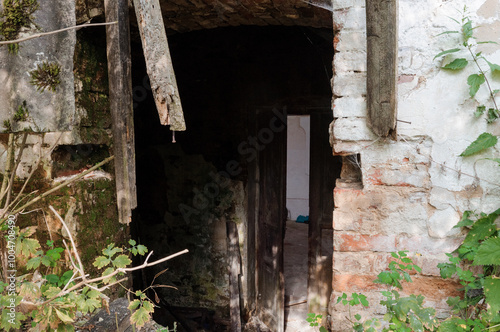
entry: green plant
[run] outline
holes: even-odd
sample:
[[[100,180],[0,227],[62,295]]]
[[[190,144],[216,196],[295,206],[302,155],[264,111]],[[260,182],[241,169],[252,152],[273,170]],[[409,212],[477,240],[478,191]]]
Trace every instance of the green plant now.
[[[319,331],[322,332],[327,332],[327,330],[324,326],[320,326],[321,322],[322,324],[323,315],[319,314],[312,313],[308,313],[306,320],[309,324],[309,326],[314,327],[318,327],[319,325]]]
[[[489,96],[488,100],[492,105],[488,108],[484,105],[478,105],[474,113],[476,117],[486,114],[486,121],[490,123],[496,120],[500,115],[495,96],[500,90],[492,88],[490,81],[492,75],[500,73],[500,66],[489,61],[483,56],[482,52],[476,52],[476,47],[481,44],[490,43],[497,43],[490,41],[477,41],[473,35],[475,28],[471,19],[467,14],[467,7],[464,7],[461,20],[451,19],[460,25],[460,30],[445,31],[439,35],[459,34],[460,38],[458,45],[454,48],[443,51],[436,55],[434,59],[445,56],[445,65],[441,67],[443,70],[457,71],[464,69],[472,62],[476,68],[477,72],[468,76],[467,81],[469,88],[469,97],[474,98],[482,85],[486,84]],[[451,54],[466,54],[466,57],[455,57],[447,58]],[[489,68],[489,75],[485,68]]]
[[[60,65],[54,61],[50,63],[46,61],[41,64],[42,65],[38,64],[36,69],[29,72],[31,77],[30,84],[35,85],[38,91],[43,92],[47,88],[54,92],[56,88],[60,83],[60,77],[59,79],[60,69]]]
[[[0,329],[4,331],[23,328],[31,324],[31,331],[73,331],[77,313],[85,314],[107,305],[109,299],[105,291],[114,285],[119,285],[127,279],[125,273],[160,263],[179,255],[175,254],[153,262],[148,262],[150,255],[146,258],[143,264],[137,267],[131,267],[130,255],[145,255],[148,251],[146,247],[130,240],[127,247],[117,247],[110,243],[94,261],[94,266],[105,270],[97,277],[92,277],[86,273],[71,233],[64,220],[52,206],[47,206],[63,226],[70,243],[68,244],[63,240],[52,241],[52,232],[48,231],[51,239],[42,245],[38,238],[37,226],[19,227],[16,223],[17,215],[29,206],[72,183],[79,178],[113,159],[111,156],[77,176],[42,193],[36,191],[28,194],[22,194],[38,165],[32,166],[32,170],[19,192],[14,194],[14,179],[27,138],[27,133],[22,133],[22,139],[16,159],[14,151],[15,134],[9,134],[8,156],[6,168],[10,171],[5,175],[0,192],[0,232],[0,251],[9,254],[0,256],[0,270],[2,278],[0,282]],[[140,327],[149,319],[154,306],[152,301],[138,291],[139,302],[132,315],[131,322]],[[163,285],[150,285],[149,290]],[[62,238],[62,234],[57,235]]]
[[[37,0],[4,0],[3,5],[3,10],[0,14],[0,35],[2,35],[5,40],[14,40],[23,26],[24,27],[29,27],[33,19],[32,15],[39,7]],[[20,45],[16,44],[8,44],[9,52],[13,53],[17,53]]]
[[[28,118],[29,114],[26,101],[24,100],[22,104],[18,107],[18,109],[14,115],[13,120],[17,122],[24,121],[26,121]]]
[[[5,132],[12,132],[12,128],[10,120],[4,120],[3,125],[5,129]]]
[[[444,279],[456,276],[463,287],[464,297],[450,297],[447,302],[452,308],[454,316],[449,319],[451,321],[460,322],[471,329],[476,327],[493,331],[500,331],[500,281],[499,277],[500,267],[500,242],[499,233],[495,221],[500,214],[500,209],[488,214],[483,213],[475,214],[469,210],[465,212],[461,220],[455,227],[463,227],[467,229],[468,233],[462,244],[456,251],[456,255],[448,254],[449,262],[439,264],[441,275]],[[481,266],[474,270],[474,266]]]
[[[490,213],[465,211],[460,222],[454,227],[466,229],[468,233],[460,247],[456,250],[455,255],[448,254],[449,262],[438,264],[443,278],[458,277],[464,294],[464,298],[452,297],[448,299],[448,303],[453,309],[453,313],[459,316],[453,316],[442,324],[451,325],[459,322],[468,331],[477,331],[485,329],[492,331],[500,331],[500,242],[499,231],[495,221],[500,215],[500,209]],[[476,52],[475,48],[478,44],[494,42],[476,42],[473,33],[475,28],[464,7],[461,23],[455,20],[461,27],[461,47],[441,52],[437,57],[445,54],[456,53],[461,49],[466,49],[472,60],[461,58],[454,59],[450,64],[443,67],[445,69],[459,70],[466,67],[469,62],[474,62],[478,72],[469,76],[467,80],[469,87],[469,94],[472,99],[484,83],[488,92],[488,100],[492,105],[488,108],[484,105],[478,106],[474,114],[478,116],[485,114],[487,123],[493,123],[499,116],[499,110],[495,98],[499,90],[492,87],[490,78],[500,72],[500,66],[491,62],[483,56],[481,52]],[[497,136],[484,132],[464,150],[460,156],[467,157],[486,150],[496,145],[498,140]],[[485,158],[496,162],[500,164],[500,158]],[[448,31],[443,34],[454,34],[460,31]],[[451,69],[453,63],[461,65]],[[489,66],[489,74],[483,69]]]
[[[388,270],[379,273],[374,282],[388,286],[388,290],[380,292],[385,298],[379,303],[387,308],[383,319],[389,326],[383,327],[381,331],[399,331],[403,332],[418,331],[432,331],[437,325],[437,320],[435,317],[435,309],[423,307],[424,296],[410,294],[408,297],[402,297],[398,291],[402,289],[402,282],[413,282],[409,273],[421,272],[421,268],[414,264],[411,258],[407,256],[407,251],[391,252],[392,259],[388,266]],[[356,321],[352,322],[354,331],[364,331],[371,332],[379,330],[383,325],[378,318],[373,318],[362,321],[361,315],[357,314],[355,317]],[[337,299],[337,303],[342,302],[343,305],[355,306],[361,304],[366,307],[369,305],[364,295],[355,293],[351,295],[351,301],[345,293]]]

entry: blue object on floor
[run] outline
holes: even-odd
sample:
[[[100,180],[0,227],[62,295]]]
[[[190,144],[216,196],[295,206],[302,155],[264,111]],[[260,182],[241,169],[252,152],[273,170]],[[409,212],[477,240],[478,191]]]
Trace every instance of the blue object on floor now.
[[[308,223],[309,221],[309,216],[307,216],[299,215],[296,220],[297,223]]]

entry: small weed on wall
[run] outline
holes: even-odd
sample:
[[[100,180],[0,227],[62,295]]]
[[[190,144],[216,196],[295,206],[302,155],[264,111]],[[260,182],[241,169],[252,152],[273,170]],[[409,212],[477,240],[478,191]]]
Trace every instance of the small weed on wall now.
[[[30,26],[32,22],[33,18],[32,14],[37,10],[39,6],[37,0],[3,0],[3,6],[4,10],[0,14],[0,34],[4,40],[14,40],[18,34],[21,28]],[[9,44],[9,52],[16,54],[19,49],[19,45],[17,44]]]
[[[46,61],[41,64],[42,65],[38,64],[36,69],[29,72],[31,77],[30,84],[35,85],[38,91],[43,92],[47,88],[53,92],[55,92],[56,88],[60,83],[59,73],[61,68],[59,64],[55,62],[48,62]]]

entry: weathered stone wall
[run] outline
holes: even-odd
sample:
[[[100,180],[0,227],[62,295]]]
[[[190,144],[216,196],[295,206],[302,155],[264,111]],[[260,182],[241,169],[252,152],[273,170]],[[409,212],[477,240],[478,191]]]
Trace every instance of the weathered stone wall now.
[[[0,123],[5,127],[5,121],[9,121],[11,128],[0,128],[1,131],[7,130],[20,131],[27,129],[37,132],[45,132],[69,130],[79,120],[75,115],[75,109],[73,71],[73,58],[75,42],[75,30],[60,33],[29,40],[21,43],[16,54],[10,53],[7,46],[0,47],[0,100]],[[75,4],[73,0],[55,2],[39,1],[39,7],[33,14],[33,19],[29,28],[23,27],[17,38],[26,37],[35,33],[52,31],[75,25]],[[41,66],[44,62],[58,65],[60,69],[59,78],[60,82],[53,91],[48,88],[43,91],[37,86],[30,83],[31,79],[29,72],[37,69],[37,66]],[[25,101],[30,117],[24,121],[14,121],[14,114]],[[0,10],[4,10],[4,5],[0,4]]]
[[[398,116],[397,135],[395,140],[376,137],[368,128],[366,122],[366,30],[364,1],[360,0],[334,1],[333,19],[338,33],[335,40],[333,91],[334,120],[331,136],[334,152],[338,154],[360,154],[360,162],[356,164],[363,176],[358,184],[340,180],[335,190],[334,233],[334,284],[330,312],[334,321],[343,321],[346,325],[336,325],[340,331],[348,325],[345,319],[347,309],[335,304],[336,297],[344,292],[361,292],[368,295],[372,303],[378,303],[380,286],[372,283],[378,273],[386,268],[392,250],[410,250],[415,261],[423,267],[422,275],[415,278],[415,282],[404,289],[404,293],[422,294],[427,297],[426,304],[435,307],[441,314],[447,310],[446,298],[454,292],[456,285],[441,281],[436,266],[438,262],[447,260],[445,253],[453,251],[461,242],[462,236],[459,230],[452,228],[465,210],[474,209],[489,212],[498,207],[499,187],[485,180],[500,184],[500,172],[496,164],[478,160],[499,153],[493,150],[466,159],[458,156],[481,132],[498,130],[496,125],[487,125],[483,118],[476,119],[473,114],[478,103],[469,98],[466,81],[473,68],[455,74],[440,70],[440,60],[433,60],[435,55],[458,44],[457,35],[437,36],[442,31],[460,29],[448,16],[460,18],[459,12],[466,5],[475,24],[482,26],[476,30],[477,39],[499,41],[498,28],[499,22],[498,2],[487,0],[442,2],[435,0],[419,1],[399,0]],[[500,60],[500,48],[496,45],[488,44],[478,48],[494,62]],[[487,96],[484,90],[476,98],[482,103],[486,102]],[[379,306],[373,306],[368,310],[380,314],[384,312]]]
[[[0,128],[0,173],[5,174],[9,132],[15,132],[15,154],[19,154],[24,129],[29,132],[16,175],[14,194],[18,192],[31,172],[35,171],[23,193],[41,194],[72,176],[82,172],[109,156],[112,142],[111,131],[111,121],[108,102],[108,88],[105,37],[104,27],[93,27],[77,31],[73,30],[20,43],[18,53],[9,53],[6,45],[0,48],[0,124],[9,119],[11,128]],[[32,213],[18,215],[18,224],[21,228],[34,226],[38,229],[34,235],[43,246],[49,238],[54,239],[56,246],[64,247],[62,240],[68,237],[57,218],[47,209],[51,204],[65,220],[74,236],[86,271],[95,277],[103,273],[92,265],[95,258],[111,242],[120,245],[125,244],[129,237],[128,227],[118,223],[113,165],[110,163],[102,167],[100,171],[55,192],[28,208]],[[83,8],[85,4],[68,1],[53,2],[39,1],[40,8],[33,13],[33,23],[30,28],[23,28],[18,38],[41,32],[46,32],[74,25],[100,14],[99,10],[91,8],[103,5],[101,1],[89,2],[89,8]],[[60,83],[54,90],[37,91],[37,87],[31,84],[29,72],[45,61],[56,62],[60,65]],[[25,100],[29,115],[26,121],[13,121],[14,113]]]

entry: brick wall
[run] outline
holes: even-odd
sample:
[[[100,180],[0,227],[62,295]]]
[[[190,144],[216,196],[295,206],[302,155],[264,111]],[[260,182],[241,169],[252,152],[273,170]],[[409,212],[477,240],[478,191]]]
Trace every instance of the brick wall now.
[[[376,137],[368,128],[366,122],[366,29],[364,0],[334,1],[333,12],[334,26],[336,30],[333,87],[333,104],[334,120],[331,139],[335,153],[345,155],[360,154],[359,163],[355,163],[362,175],[358,184],[341,178],[334,193],[334,291],[329,309],[336,331],[347,329],[347,308],[335,304],[336,298],[343,293],[363,292],[373,304],[362,316],[370,318],[370,313],[383,315],[384,311],[379,305],[381,286],[372,283],[378,273],[386,268],[392,250],[409,250],[413,258],[423,269],[422,275],[415,277],[414,283],[405,287],[403,293],[423,294],[427,299],[426,305],[435,307],[442,316],[448,309],[445,301],[448,296],[456,294],[456,284],[441,280],[436,264],[447,259],[445,253],[453,251],[461,242],[463,234],[453,228],[465,210],[474,209],[489,212],[497,207],[499,187],[483,180],[500,183],[500,173],[496,165],[483,162],[475,163],[478,159],[490,156],[493,152],[465,159],[457,156],[482,132],[496,128],[487,126],[484,120],[475,120],[472,115],[478,103],[468,98],[466,80],[472,70],[453,75],[439,70],[440,61],[432,59],[440,51],[454,47],[455,42],[448,37],[435,37],[441,32],[459,28],[445,15],[456,16],[466,3],[476,24],[486,24],[486,28],[478,29],[478,39],[499,41],[499,36],[493,32],[499,18],[493,1],[480,0],[444,2],[436,0],[419,1],[399,0],[398,119],[407,122],[398,122],[396,140]],[[487,48],[489,59],[500,59],[499,47]],[[486,96],[478,95],[479,102],[485,102]]]

